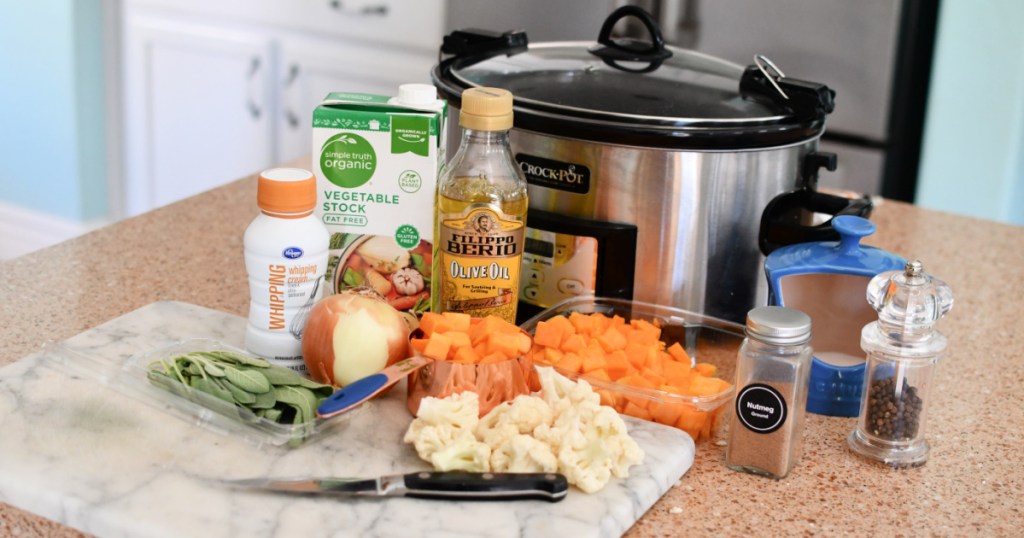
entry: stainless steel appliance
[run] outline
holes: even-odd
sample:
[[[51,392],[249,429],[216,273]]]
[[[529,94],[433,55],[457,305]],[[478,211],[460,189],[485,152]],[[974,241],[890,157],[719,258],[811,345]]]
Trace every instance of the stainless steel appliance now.
[[[739,321],[752,306],[765,304],[766,290],[758,241],[763,209],[780,194],[813,189],[818,167],[835,163],[815,152],[828,113],[832,111],[834,93],[822,84],[786,78],[767,58],[747,67],[691,51],[665,46],[656,24],[643,9],[627,5],[613,12],[600,30],[597,43],[571,42],[528,44],[524,33],[455,32],[446,37],[441,52],[448,55],[432,72],[435,84],[457,114],[462,89],[474,86],[503,86],[515,95],[515,128],[512,133],[512,148],[529,181],[530,213],[527,219],[534,241],[524,257],[524,301],[539,308],[575,294],[590,292],[673,306]],[[647,28],[648,40],[624,40],[611,37],[616,23],[632,16]],[[575,259],[575,264],[567,277],[563,268]],[[629,251],[630,237],[635,234],[635,251]],[[526,292],[532,281],[537,292]]]
[[[791,75],[826,81],[839,95],[835,112],[829,116],[828,129],[821,139],[820,149],[842,155],[837,170],[823,178],[822,185],[913,202],[940,0],[662,0],[615,0],[620,4],[640,5],[652,13],[663,32],[666,43],[698,51],[736,62],[748,62],[754,49],[786,67]],[[642,25],[623,30],[631,35],[643,35]]]

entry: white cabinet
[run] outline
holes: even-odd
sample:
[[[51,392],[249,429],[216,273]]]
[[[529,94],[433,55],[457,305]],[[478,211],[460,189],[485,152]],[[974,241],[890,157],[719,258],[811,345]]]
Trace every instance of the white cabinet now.
[[[286,4],[276,0],[204,2],[200,0],[126,0],[122,12],[124,214],[135,215],[311,152],[311,121],[313,108],[329,91],[359,91],[390,94],[403,82],[427,82],[442,37],[444,10],[443,0],[383,0],[361,3],[326,0],[297,0]]]
[[[257,34],[238,31],[228,32],[199,25],[141,18],[134,21],[125,36],[126,50],[125,77],[125,165],[127,214],[136,214],[206,190],[213,186],[271,164],[274,156],[271,114],[272,49],[270,40]]]

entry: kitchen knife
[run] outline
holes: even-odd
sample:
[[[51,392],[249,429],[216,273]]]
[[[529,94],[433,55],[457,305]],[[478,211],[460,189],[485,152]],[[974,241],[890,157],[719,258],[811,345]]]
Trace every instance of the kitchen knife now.
[[[429,499],[460,500],[525,500],[532,499],[558,502],[568,494],[568,484],[564,475],[552,473],[478,473],[456,472],[418,472],[401,475],[385,476],[374,479],[353,479],[339,478],[284,480],[257,479],[225,481],[228,485],[243,488],[305,495],[326,496],[394,497],[400,496]]]

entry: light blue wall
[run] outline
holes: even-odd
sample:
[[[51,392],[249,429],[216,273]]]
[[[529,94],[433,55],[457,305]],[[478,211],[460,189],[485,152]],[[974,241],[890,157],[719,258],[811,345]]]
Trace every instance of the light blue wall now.
[[[101,0],[33,0],[4,3],[0,23],[0,72],[4,73],[0,87],[0,201],[76,221],[84,221],[105,215],[107,211],[106,155]]]
[[[931,86],[926,119],[916,203],[921,206],[1024,225],[1024,0],[989,0],[982,2],[967,0],[942,0]]]

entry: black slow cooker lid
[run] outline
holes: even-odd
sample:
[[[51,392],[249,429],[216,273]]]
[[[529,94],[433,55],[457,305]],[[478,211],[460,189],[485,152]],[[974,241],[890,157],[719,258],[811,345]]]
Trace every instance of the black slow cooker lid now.
[[[547,109],[569,117],[577,115],[606,117],[615,121],[642,123],[664,123],[682,126],[719,125],[731,123],[762,124],[782,121],[788,114],[777,107],[742,98],[739,92],[739,81],[744,69],[739,65],[683,49],[669,49],[673,54],[653,71],[640,73],[605,64],[602,59],[588,52],[595,43],[579,42],[534,44],[526,51],[518,54],[490,58],[480,62],[452,68],[451,76],[465,87],[490,86],[508,89],[522,105]]]
[[[555,135],[616,144],[676,148],[731,150],[780,146],[803,142],[821,134],[826,114],[831,112],[833,92],[823,85],[785,78],[767,58],[748,68],[694,51],[665,46],[658,29],[646,13],[632,5],[614,11],[602,28],[597,42],[561,42],[527,45],[524,32],[495,33],[463,30],[447,36],[441,53],[454,54],[434,68],[434,80],[444,97],[457,106],[463,89],[480,86],[502,87],[514,93],[517,128]],[[613,25],[627,15],[639,17],[651,34],[649,42],[610,38]]]

